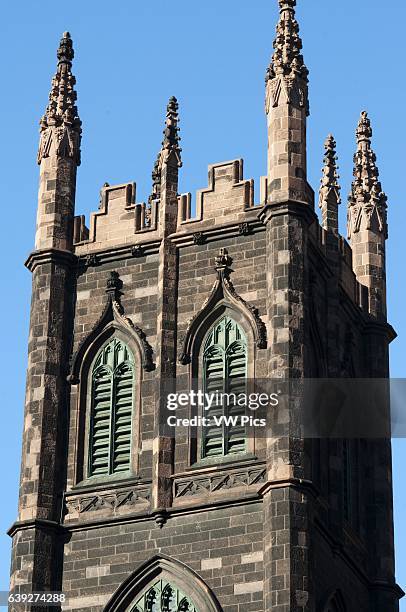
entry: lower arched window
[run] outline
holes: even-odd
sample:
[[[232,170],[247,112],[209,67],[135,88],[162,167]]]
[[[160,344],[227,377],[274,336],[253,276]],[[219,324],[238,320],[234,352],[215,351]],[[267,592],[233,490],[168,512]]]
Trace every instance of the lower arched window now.
[[[132,420],[134,397],[134,360],[131,352],[124,342],[117,338],[113,338],[101,348],[94,361],[91,369],[90,394],[89,458],[88,463],[88,473],[89,477],[104,476],[128,472],[131,468],[131,442]]]
[[[137,600],[135,604],[129,608],[129,612],[199,612],[189,597],[188,597],[179,589],[174,585],[163,579],[161,579],[152,584],[141,597]]]
[[[246,391],[247,363],[247,344],[245,335],[241,327],[230,316],[225,316],[216,322],[207,335],[203,347],[202,361],[203,373],[203,392],[217,399],[205,413],[211,423],[202,429],[201,456],[203,458],[240,454],[246,452],[246,427],[241,424],[241,418],[245,413],[245,403],[240,401]]]

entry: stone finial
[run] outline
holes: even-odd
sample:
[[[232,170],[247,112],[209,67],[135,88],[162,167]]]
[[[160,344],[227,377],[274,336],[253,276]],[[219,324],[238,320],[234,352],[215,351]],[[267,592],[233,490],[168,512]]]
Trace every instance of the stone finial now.
[[[224,272],[228,270],[232,264],[233,259],[229,256],[228,251],[226,248],[220,248],[219,253],[215,258],[215,270],[218,272]]]
[[[178,123],[179,119],[178,111],[179,109],[179,105],[176,97],[172,96],[169,100],[167,107],[166,118],[166,126],[163,133],[164,137],[162,144],[163,161],[168,160],[173,154],[175,157],[179,168],[182,165],[181,156],[180,140]]]
[[[110,300],[115,301],[119,299],[120,294],[120,290],[122,287],[122,282],[119,277],[119,273],[116,271],[111,271],[106,283],[106,292],[110,299]]]
[[[324,163],[322,170],[323,175],[321,181],[321,185],[319,193],[319,206],[322,211],[322,225],[324,229],[333,231],[338,234],[338,206],[341,202],[340,195],[340,189],[336,150],[336,142],[331,134],[327,138],[324,145],[325,150]]]
[[[357,148],[354,158],[354,178],[348,200],[348,233],[349,237],[363,229],[373,229],[387,236],[387,197],[382,188],[379,178],[379,173],[376,163],[376,156],[371,146],[372,131],[371,124],[367,112],[362,111],[356,131]]]
[[[296,0],[279,0],[280,16],[276,31],[276,37],[273,44],[274,50],[270,65],[267,70],[266,79],[267,81],[279,76],[293,78],[297,77],[308,83],[308,70],[305,65],[303,57],[301,53],[302,43],[299,33],[299,26],[295,16],[295,12]]]
[[[49,101],[45,113],[40,121],[40,132],[41,136],[38,154],[38,164],[43,159],[52,155],[59,157],[73,158],[78,166],[80,162],[81,124],[76,105],[77,95],[75,89],[76,80],[71,71],[74,52],[70,32],[64,32],[57,53],[58,62],[56,73],[52,80],[51,90],[49,96]]]

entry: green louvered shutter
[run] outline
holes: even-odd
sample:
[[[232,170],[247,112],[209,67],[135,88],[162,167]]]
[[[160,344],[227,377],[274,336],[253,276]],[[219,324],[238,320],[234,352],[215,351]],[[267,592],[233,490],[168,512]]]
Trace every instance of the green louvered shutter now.
[[[130,467],[131,451],[131,430],[133,395],[133,371],[131,366],[127,363],[119,367],[114,377],[114,407],[115,411],[113,429],[113,472],[119,472],[128,471]]]
[[[224,352],[221,347],[213,346],[208,349],[204,357],[204,392],[210,394],[215,394],[217,390],[222,391],[224,382]],[[224,444],[223,427],[213,424],[203,429],[202,450],[203,457],[223,456],[224,452]],[[211,419],[214,416],[221,416],[223,413],[223,405],[214,405],[210,408],[209,415]]]
[[[110,435],[111,392],[112,386],[112,380],[111,371],[101,365],[93,374],[92,387],[92,406],[91,429],[90,452],[90,476],[109,474]]]
[[[238,324],[229,317],[224,317],[213,326],[206,339],[203,355],[203,381],[204,393],[214,394],[215,392],[239,395],[246,392],[247,360],[246,340],[244,333]],[[239,424],[233,425],[224,423],[222,427],[213,424],[202,429],[202,458],[239,454],[246,451],[246,428]],[[218,405],[214,404],[206,414],[210,419],[214,416],[239,417],[245,414],[245,407],[230,402],[228,406],[225,402]]]
[[[227,393],[233,393],[237,396],[246,392],[246,372],[247,366],[246,351],[246,347],[241,341],[237,341],[227,350],[226,359],[226,387]],[[227,429],[227,434],[226,438],[227,442],[227,454],[238,454],[243,453],[246,449],[246,427],[242,425],[239,424],[235,425],[230,425]],[[228,415],[242,417],[246,412],[245,406],[237,403],[228,405]]]
[[[133,357],[127,346],[120,340],[114,338],[105,345],[99,352],[94,362],[92,371],[91,392],[91,403],[89,453],[89,477],[103,476],[130,471],[131,465],[131,437],[134,389]]]

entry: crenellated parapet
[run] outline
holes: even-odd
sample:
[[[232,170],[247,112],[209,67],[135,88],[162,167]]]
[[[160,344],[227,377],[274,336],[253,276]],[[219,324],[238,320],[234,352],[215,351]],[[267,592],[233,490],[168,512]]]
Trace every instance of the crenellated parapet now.
[[[147,202],[136,202],[136,183],[113,185],[105,184],[101,190],[99,210],[91,215],[89,229],[86,228],[83,215],[75,217],[75,253],[81,256],[91,252],[107,250],[113,247],[142,243],[160,239],[160,231],[158,225],[159,216],[163,214],[161,204],[161,182],[156,181],[153,185],[152,193]],[[250,220],[255,220],[261,205],[254,205],[254,180],[243,178],[243,159],[234,160],[210,165],[208,169],[208,187],[197,191],[195,209],[193,210],[192,194],[188,193],[177,195],[176,227],[173,234],[182,234],[187,233],[193,235],[223,226],[238,225]],[[160,173],[158,161],[153,169],[153,177]],[[262,179],[262,199],[266,190],[266,180]]]
[[[184,194],[180,196],[179,222],[185,230],[190,223],[206,226],[219,225],[243,218],[245,213],[254,207],[254,179],[243,179],[243,159],[236,159],[215,164],[211,164],[208,168],[208,187],[197,191],[196,198],[196,208],[195,215],[192,215],[190,206],[191,198],[190,194]]]

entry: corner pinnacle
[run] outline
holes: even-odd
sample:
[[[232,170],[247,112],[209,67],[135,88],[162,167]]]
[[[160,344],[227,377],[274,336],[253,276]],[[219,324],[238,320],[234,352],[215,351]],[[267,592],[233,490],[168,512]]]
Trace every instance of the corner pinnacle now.
[[[276,37],[273,44],[274,50],[270,65],[267,70],[266,80],[272,80],[275,76],[282,75],[292,77],[298,76],[307,83],[308,81],[308,70],[305,66],[303,56],[301,53],[302,45],[302,41],[299,34],[299,26],[295,16],[296,0],[279,0],[280,15],[276,30]]]
[[[348,231],[349,237],[360,230],[362,226],[370,230],[375,222],[376,231],[383,232],[387,238],[387,222],[386,218],[387,202],[387,196],[382,190],[378,168],[376,164],[376,156],[371,145],[372,129],[370,120],[366,111],[362,111],[356,130],[356,137],[357,149],[354,156],[354,163],[353,180],[348,200]]]
[[[58,156],[75,158],[76,164],[80,164],[81,123],[76,106],[77,95],[75,89],[76,80],[71,71],[74,54],[72,40],[69,32],[65,32],[62,37],[57,52],[57,69],[52,81],[48,104],[44,114],[40,121],[40,129],[41,137],[38,155],[38,162],[54,153]]]

